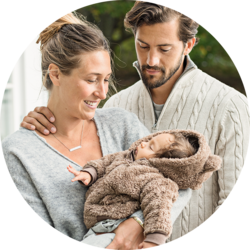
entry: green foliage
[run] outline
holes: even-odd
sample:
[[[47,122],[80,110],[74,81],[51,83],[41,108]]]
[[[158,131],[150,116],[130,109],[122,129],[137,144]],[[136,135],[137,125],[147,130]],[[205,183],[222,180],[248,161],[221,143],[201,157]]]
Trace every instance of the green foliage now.
[[[134,43],[134,37],[132,33],[125,30],[123,22],[126,14],[132,7],[135,3],[132,1],[114,1],[110,2],[105,2],[87,6],[76,11],[87,17],[87,20],[96,24],[103,32],[110,42],[110,46],[115,54],[115,72],[118,83],[118,90],[129,86],[139,79],[136,70],[133,68],[132,63],[137,60]],[[191,58],[199,68],[212,76],[233,87],[245,94],[245,91],[241,80],[237,70],[234,64],[227,53],[214,37],[202,27],[200,25],[198,32],[198,36],[200,40],[197,46],[195,46],[190,54]]]
[[[105,14],[110,16],[110,18],[114,19],[118,19],[120,20],[122,16],[124,19],[125,14],[131,9],[134,4],[134,2],[132,1],[107,1],[109,2],[105,2],[87,6],[87,7],[82,8],[87,12],[91,13],[97,22],[102,22],[101,18],[100,17]]]
[[[231,76],[238,76],[238,73],[232,61],[227,53],[223,48],[211,34],[207,32],[204,28],[200,26],[198,30],[198,36],[200,40],[198,44],[193,50],[190,54],[190,55],[193,61],[194,60],[198,67],[209,72],[213,72],[216,68],[216,74],[228,74]]]

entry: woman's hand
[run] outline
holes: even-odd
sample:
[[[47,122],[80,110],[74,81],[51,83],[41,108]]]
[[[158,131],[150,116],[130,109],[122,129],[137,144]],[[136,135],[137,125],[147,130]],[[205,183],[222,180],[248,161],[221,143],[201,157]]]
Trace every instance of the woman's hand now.
[[[120,224],[113,232],[116,234],[114,239],[111,244],[106,247],[106,249],[118,249],[123,250],[138,249],[139,244],[144,240],[143,229],[139,224],[139,223],[132,218],[129,218]]]
[[[142,249],[149,248],[153,247],[158,246],[157,244],[149,242],[143,242],[140,244],[139,245],[138,249]]]
[[[46,107],[36,107],[34,110],[34,111],[29,112],[27,116],[25,116],[23,120],[20,125],[20,126],[30,130],[37,130],[42,133],[42,134],[47,135],[51,132],[51,133],[55,133],[56,132],[56,128],[55,127],[51,122],[55,122],[55,118],[50,110]]]
[[[86,185],[88,185],[90,183],[91,179],[91,175],[89,173],[85,172],[78,171],[74,169],[70,164],[67,168],[69,172],[70,172],[75,175],[75,179],[74,177],[71,181],[73,182],[77,181],[81,181]]]

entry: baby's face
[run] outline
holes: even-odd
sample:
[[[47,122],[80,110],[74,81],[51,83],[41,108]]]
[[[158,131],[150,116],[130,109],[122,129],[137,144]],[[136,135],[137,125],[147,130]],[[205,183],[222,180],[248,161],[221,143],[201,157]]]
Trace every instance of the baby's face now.
[[[154,154],[158,151],[167,147],[175,141],[175,139],[174,135],[166,133],[165,134],[161,134],[154,137],[148,142],[143,142],[136,148],[135,153],[135,159],[137,160],[143,158],[149,159],[150,158],[154,157]]]

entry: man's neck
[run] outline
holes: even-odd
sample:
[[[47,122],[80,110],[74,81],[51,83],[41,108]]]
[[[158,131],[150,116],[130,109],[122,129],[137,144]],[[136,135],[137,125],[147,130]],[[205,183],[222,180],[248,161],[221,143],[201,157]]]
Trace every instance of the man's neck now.
[[[164,104],[169,96],[176,82],[183,72],[184,70],[184,64],[183,61],[180,67],[176,72],[166,83],[159,87],[150,90],[153,102],[156,104]]]

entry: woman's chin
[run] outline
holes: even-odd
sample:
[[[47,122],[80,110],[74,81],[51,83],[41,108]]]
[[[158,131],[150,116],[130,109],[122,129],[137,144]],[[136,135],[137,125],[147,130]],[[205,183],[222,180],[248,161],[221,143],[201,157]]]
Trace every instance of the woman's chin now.
[[[87,112],[85,111],[81,112],[81,119],[84,120],[92,120],[94,117],[96,109],[94,109],[92,110]]]

